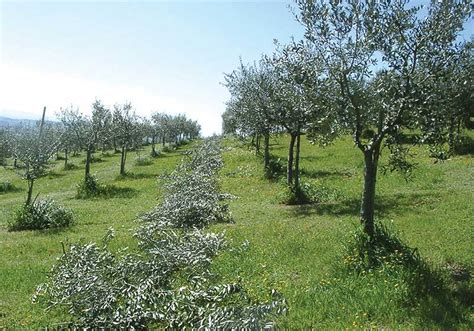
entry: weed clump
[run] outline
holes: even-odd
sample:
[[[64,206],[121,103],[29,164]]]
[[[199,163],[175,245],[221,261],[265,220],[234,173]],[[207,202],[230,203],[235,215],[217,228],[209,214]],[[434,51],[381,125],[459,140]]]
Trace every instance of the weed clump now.
[[[101,195],[105,191],[105,187],[98,181],[97,177],[93,176],[94,175],[90,175],[86,177],[84,181],[79,184],[78,183],[76,198],[83,199],[87,198]]]
[[[20,207],[15,214],[14,221],[8,224],[8,230],[11,231],[34,230],[38,230],[54,228],[63,228],[72,225],[74,221],[74,215],[70,210],[58,204],[53,199],[37,199],[31,203]]]
[[[92,154],[90,161],[90,163],[100,163],[105,161],[101,158],[97,156],[93,155]],[[86,159],[84,159],[81,161],[84,165],[86,163]]]
[[[353,238],[346,246],[347,253],[346,260],[351,269],[358,272],[366,271],[381,267],[385,267],[388,265],[393,265],[404,266],[408,268],[428,267],[419,255],[417,249],[412,249],[401,240],[396,232],[388,226],[379,222],[375,229],[373,237],[371,237],[361,230],[356,230],[353,234]]]
[[[13,184],[9,181],[2,181],[4,182],[0,182],[0,193],[6,193],[15,190],[15,188]]]
[[[135,158],[135,162],[134,162],[136,166],[145,166],[152,165],[153,163],[153,162],[149,157],[145,157],[137,156],[139,157]]]
[[[77,165],[76,165],[73,163],[68,163],[64,166],[64,170],[66,171],[70,170],[74,170],[78,168]]]
[[[101,183],[97,177],[90,174],[84,181],[77,185],[76,199],[101,198],[124,197],[130,197],[134,195],[135,191],[130,188],[117,187],[113,185],[108,185]]]
[[[169,144],[171,145],[167,145],[163,147],[162,147],[161,151],[165,153],[169,153],[174,151],[176,150],[176,146],[173,144]]]
[[[273,156],[271,157],[270,157],[268,166],[264,168],[264,176],[266,179],[273,180],[278,180],[284,172],[284,167],[283,163],[280,158],[277,158]]]
[[[160,156],[161,155],[160,151],[159,151],[155,149],[153,149],[150,153],[150,157],[152,158],[156,158]]]
[[[284,190],[280,194],[280,202],[287,205],[300,205],[309,204],[314,202],[312,195],[312,188],[310,184],[306,183],[302,183],[301,185],[296,187],[292,186],[285,186]]]
[[[466,281],[458,282],[453,281],[453,277],[444,269],[431,264],[420,256],[417,250],[409,247],[392,227],[386,224],[377,223],[374,235],[370,237],[360,229],[353,232],[349,243],[345,245],[342,260],[335,260],[331,272],[310,290],[314,293],[314,304],[324,306],[327,313],[336,315],[341,314],[341,305],[344,306],[344,315],[356,313],[352,327],[357,328],[382,328],[388,321],[395,324],[402,323],[408,317],[421,322],[424,327],[439,329],[456,329],[461,326],[469,324],[469,308],[472,304],[473,294]],[[466,273],[463,269],[463,279],[467,279]],[[379,304],[385,302],[384,306]]]

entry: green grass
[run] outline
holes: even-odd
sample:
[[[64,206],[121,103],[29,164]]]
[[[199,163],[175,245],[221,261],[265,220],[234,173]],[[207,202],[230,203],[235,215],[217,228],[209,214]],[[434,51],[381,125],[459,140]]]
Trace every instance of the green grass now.
[[[340,271],[344,264],[344,249],[358,223],[359,200],[362,187],[363,156],[353,145],[349,137],[344,137],[325,149],[311,145],[303,138],[302,159],[303,180],[324,191],[331,192],[322,203],[302,206],[286,206],[278,203],[283,186],[280,182],[264,180],[262,159],[234,141],[225,141],[229,149],[224,155],[225,166],[221,173],[222,190],[238,196],[231,203],[231,210],[236,223],[215,225],[212,230],[225,230],[235,248],[247,239],[250,243],[247,250],[227,252],[218,257],[213,269],[226,280],[242,282],[254,298],[268,298],[270,288],[277,288],[288,301],[289,313],[279,319],[279,327],[292,329],[391,328],[417,329],[422,328],[459,328],[472,329],[473,315],[468,306],[472,304],[472,279],[467,283],[454,284],[439,296],[432,295],[415,297],[403,271],[384,268],[374,273],[355,275]],[[61,253],[61,241],[97,241],[104,235],[107,227],[115,227],[118,239],[113,241],[114,247],[135,245],[129,231],[136,226],[133,218],[154,206],[161,190],[155,176],[171,171],[180,160],[182,148],[154,159],[151,165],[135,166],[131,156],[127,176],[119,176],[119,154],[101,158],[102,162],[92,164],[92,170],[104,183],[133,190],[133,195],[88,199],[75,199],[76,185],[82,180],[84,155],[71,159],[78,167],[64,172],[60,160],[49,176],[39,179],[34,192],[50,196],[75,212],[77,222],[70,228],[59,231],[6,232],[6,225],[12,211],[24,201],[26,184],[10,169],[0,169],[0,180],[10,180],[18,190],[0,195],[0,327],[21,328],[36,328],[56,323],[64,319],[60,312],[44,312],[44,306],[31,305],[31,297],[36,285],[46,280],[46,273]],[[406,183],[399,174],[379,175],[377,185],[377,217],[392,223],[409,246],[418,248],[421,256],[434,266],[442,266],[449,261],[473,270],[474,206],[474,162],[469,154],[434,164],[424,149],[416,149],[418,167],[411,182]],[[279,136],[272,139],[271,153],[285,160],[287,137]],[[457,298],[458,293],[471,294],[463,303]]]

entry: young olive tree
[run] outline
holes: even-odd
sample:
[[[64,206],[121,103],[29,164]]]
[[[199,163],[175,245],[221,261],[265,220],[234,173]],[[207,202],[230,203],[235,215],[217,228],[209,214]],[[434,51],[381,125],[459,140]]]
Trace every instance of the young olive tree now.
[[[91,117],[83,117],[82,121],[85,138],[86,159],[85,166],[85,183],[90,176],[90,166],[93,154],[98,147],[100,143],[109,139],[110,128],[112,124],[112,118],[110,110],[99,100],[96,100],[92,105],[92,113]]]
[[[309,129],[309,124],[314,122],[321,123],[326,117],[325,110],[322,106],[322,93],[324,89],[325,80],[320,77],[321,66],[309,49],[303,42],[293,42],[284,46],[278,46],[272,57],[266,59],[274,67],[275,83],[273,101],[276,111],[276,122],[287,131],[290,136],[290,140],[288,152],[287,175],[287,185],[295,189],[300,187],[300,155],[301,135]],[[323,126],[319,124],[319,129],[313,124],[312,129],[328,139],[333,130],[322,131]]]
[[[473,49],[474,43],[471,41],[464,44],[460,53],[443,68],[443,76],[436,80],[432,79],[428,79],[426,90],[432,95],[424,102],[427,106],[422,118],[424,137],[425,141],[435,145],[431,153],[439,157],[447,157],[455,153],[455,148],[457,144],[461,142],[461,134],[464,127],[469,127],[470,123],[470,119],[474,116],[474,93],[472,87],[474,83],[474,66]],[[441,123],[445,125],[433,125],[432,122]],[[436,112],[430,111],[436,108]]]
[[[138,141],[141,140],[140,128],[138,122],[138,118],[132,110],[132,106],[130,102],[123,105],[115,105],[113,116],[114,136],[117,143],[121,150],[120,175],[125,175],[126,173],[125,169],[127,153],[129,150],[137,146]]]
[[[274,108],[272,102],[272,95],[274,92],[274,78],[272,66],[263,59],[252,65],[247,65],[241,64],[238,70],[234,70],[231,74],[226,75],[224,84],[228,89],[231,95],[231,99],[227,103],[227,110],[223,117],[223,122],[226,127],[223,132],[228,132],[237,133],[244,137],[252,137],[258,154],[260,150],[260,138],[263,134],[264,140],[264,166],[266,169],[269,165],[270,159],[269,141],[271,132],[275,129],[275,117]]]
[[[63,129],[62,141],[61,145],[63,146],[65,153],[65,168],[67,165],[69,152],[72,151],[76,153],[83,149],[84,151],[87,147],[86,144],[87,138],[86,133],[87,135],[86,125],[87,127],[87,118],[79,112],[78,108],[74,109],[72,106],[65,108],[61,108],[59,112],[56,115],[60,121],[62,125]]]
[[[69,156],[71,152],[75,152],[79,151],[82,147],[82,141],[83,137],[78,137],[78,133],[75,129],[76,121],[74,121],[78,118],[74,115],[78,114],[71,108],[66,108],[60,110],[56,115],[60,122],[58,129],[61,133],[58,147],[64,151],[64,169],[67,169],[68,167]]]
[[[194,140],[199,138],[201,133],[201,128],[200,124],[196,121],[188,119],[187,121],[185,134],[186,134],[188,140]]]
[[[163,147],[164,147],[169,138],[172,128],[171,126],[172,118],[170,115],[162,113],[157,113],[159,114],[155,114],[154,120],[157,125],[159,126],[161,134],[161,142]]]
[[[49,166],[50,164],[50,160],[56,149],[57,143],[56,141],[51,141],[45,133],[45,117],[46,107],[44,107],[42,119],[38,127],[32,127],[24,128],[16,133],[13,139],[15,140],[12,153],[22,166],[18,171],[19,175],[28,182],[27,198],[26,196],[25,206],[31,205],[32,199],[32,194],[35,180],[43,175]]]
[[[420,128],[420,116],[428,108],[423,103],[435,94],[427,88],[429,80],[438,81],[445,75],[443,70],[458,52],[456,39],[466,19],[470,16],[471,4],[469,0],[432,1],[423,13],[420,7],[411,6],[407,0],[344,0],[327,2],[317,1],[295,0],[299,11],[297,18],[305,28],[305,37],[311,44],[316,56],[324,63],[322,75],[332,80],[339,88],[330,94],[335,99],[333,112],[338,113],[339,120],[352,132],[354,142],[363,155],[365,164],[360,218],[366,233],[372,237],[374,233],[374,203],[378,165],[381,150],[384,145],[388,146],[398,164],[405,165],[404,156],[408,155],[405,147],[401,147],[399,136],[404,128]],[[431,125],[444,125],[435,120]],[[437,112],[432,107],[428,112]]]

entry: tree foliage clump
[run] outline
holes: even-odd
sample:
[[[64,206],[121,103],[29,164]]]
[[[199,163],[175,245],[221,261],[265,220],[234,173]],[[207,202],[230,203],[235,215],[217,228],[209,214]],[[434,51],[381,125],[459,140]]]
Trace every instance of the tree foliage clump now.
[[[172,173],[167,184],[164,199],[153,211],[142,217],[145,221],[134,234],[139,241],[138,250],[128,254],[125,249],[113,254],[108,248],[108,243],[113,237],[113,230],[109,230],[102,244],[85,244],[71,245],[53,268],[48,283],[39,286],[34,299],[45,298],[50,307],[65,306],[73,317],[68,327],[109,328],[145,328],[150,327],[180,329],[259,329],[272,326],[271,317],[285,310],[284,300],[279,299],[267,304],[249,305],[249,299],[241,285],[237,284],[216,285],[210,267],[213,259],[226,245],[224,235],[202,230],[209,223],[230,219],[227,208],[220,202],[224,196],[218,190],[216,175],[222,164],[217,143],[213,141],[207,141],[191,153],[188,158]],[[186,201],[173,204],[173,199]],[[191,193],[185,195],[186,190]]]

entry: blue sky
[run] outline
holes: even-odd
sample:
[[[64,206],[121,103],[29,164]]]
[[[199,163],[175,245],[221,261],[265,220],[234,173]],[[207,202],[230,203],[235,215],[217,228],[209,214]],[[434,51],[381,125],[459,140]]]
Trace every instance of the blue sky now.
[[[50,118],[60,107],[72,104],[80,107],[81,111],[88,113],[95,96],[110,105],[131,100],[139,115],[146,115],[154,111],[174,113],[184,112],[190,117],[199,121],[206,135],[221,131],[220,115],[225,109],[224,102],[229,98],[226,90],[221,84],[224,72],[230,72],[239,64],[239,55],[245,62],[257,60],[262,53],[272,52],[274,38],[284,42],[292,36],[301,37],[302,30],[287,7],[292,1],[199,1],[55,1],[49,2],[1,1],[1,34],[2,94],[0,104],[0,116],[31,117],[39,116],[43,105],[47,105]]]
[[[199,121],[205,135],[220,132],[222,111],[229,96],[222,84],[224,71],[228,73],[238,66],[240,55],[245,63],[257,60],[262,53],[272,53],[274,38],[286,43],[293,36],[299,40],[304,32],[288,9],[291,0],[227,1],[223,0],[207,1],[156,1],[64,0],[48,1],[0,0],[0,115],[19,118],[39,118],[43,106],[47,106],[47,115],[50,119],[62,107],[73,105],[79,107],[82,112],[89,113],[91,104],[96,97],[109,105],[131,101],[139,115],[145,116],[157,111],[172,113],[185,113],[191,118]],[[469,37],[474,32],[472,19],[463,35]],[[428,1],[414,0],[412,4],[426,3]]]

